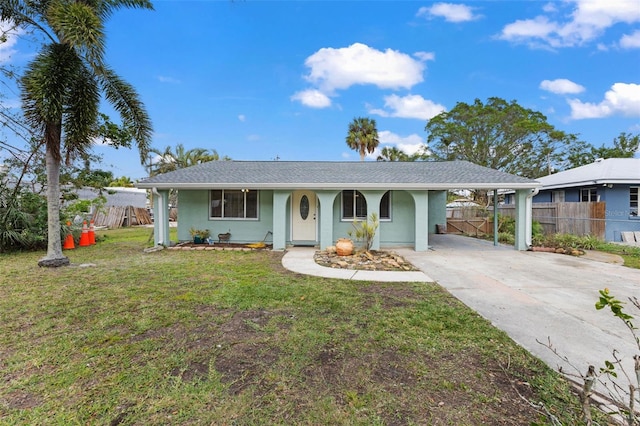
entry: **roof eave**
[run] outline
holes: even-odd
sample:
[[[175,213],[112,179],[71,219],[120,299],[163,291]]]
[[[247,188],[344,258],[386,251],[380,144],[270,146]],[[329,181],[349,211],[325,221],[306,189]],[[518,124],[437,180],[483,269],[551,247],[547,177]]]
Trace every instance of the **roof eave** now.
[[[487,190],[504,188],[515,189],[533,189],[541,186],[538,182],[526,183],[511,183],[499,182],[490,183],[459,182],[455,183],[396,183],[392,184],[386,183],[342,183],[338,184],[330,183],[299,184],[283,183],[164,183],[137,183],[135,187],[147,189],[187,189],[191,190],[214,189],[240,189],[247,188],[259,190],[288,189],[331,190],[356,189],[367,189],[371,190],[380,189],[411,190],[443,190],[467,188],[470,189],[487,189]]]

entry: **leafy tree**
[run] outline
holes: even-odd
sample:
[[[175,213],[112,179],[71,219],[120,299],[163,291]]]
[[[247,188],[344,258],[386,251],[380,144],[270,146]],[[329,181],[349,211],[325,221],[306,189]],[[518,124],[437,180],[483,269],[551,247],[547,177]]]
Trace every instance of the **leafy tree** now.
[[[450,111],[441,113],[429,120],[425,128],[428,133],[427,141],[434,160],[466,160],[476,164],[529,178],[534,178],[546,175],[559,168],[566,158],[568,149],[577,141],[577,137],[555,129],[540,112],[524,108],[514,101],[508,102],[500,98],[492,97],[485,104],[477,98],[472,105],[460,102]]]
[[[0,18],[41,34],[46,41],[39,53],[29,64],[21,80],[21,94],[24,115],[30,127],[41,136],[46,149],[48,224],[47,256],[39,261],[40,266],[59,266],[68,264],[69,260],[62,254],[60,230],[60,170],[63,157],[68,161],[79,155],[86,154],[92,145],[99,117],[98,109],[102,94],[121,116],[125,128],[131,129],[144,163],[152,131],[149,117],[134,88],[118,76],[104,61],[105,43],[104,22],[115,10],[125,7],[153,9],[149,0],[94,0],[90,1],[70,0],[3,0],[0,4]]]
[[[353,119],[348,128],[348,133],[346,137],[346,142],[349,147],[350,148],[359,152],[361,161],[364,161],[366,153],[373,153],[379,144],[378,132],[376,126],[376,122],[374,119],[358,117]]]
[[[0,253],[19,250],[34,250],[46,247],[47,240],[44,233],[47,227],[47,213],[45,197],[34,193],[25,188],[17,188],[2,184],[0,188]],[[4,176],[0,176],[1,181]]]
[[[613,147],[606,147],[603,143],[600,147],[596,147],[586,144],[580,147],[572,148],[572,152],[568,159],[568,168],[572,168],[592,163],[599,158],[607,159],[610,158],[633,158],[639,152],[640,146],[640,135],[634,135],[623,132],[617,137],[613,139]]]
[[[88,166],[79,171],[73,182],[76,188],[89,187],[99,189],[106,187],[114,180],[114,176],[111,171],[96,169],[92,170]]]

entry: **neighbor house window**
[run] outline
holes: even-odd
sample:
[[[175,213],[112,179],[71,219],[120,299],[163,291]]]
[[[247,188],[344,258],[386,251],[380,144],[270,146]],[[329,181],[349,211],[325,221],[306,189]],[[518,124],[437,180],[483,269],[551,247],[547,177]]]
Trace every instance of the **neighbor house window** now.
[[[210,218],[241,219],[258,219],[258,191],[246,189],[240,190],[214,190],[210,191]]]
[[[553,191],[552,194],[552,202],[558,203],[563,202],[565,202],[565,192],[564,190],[560,190],[558,191]]]
[[[637,187],[631,187],[630,190],[630,215],[633,216],[637,217],[638,215],[639,199],[638,194],[639,196],[639,188]]]
[[[342,219],[352,220],[355,219],[367,219],[367,204],[363,194],[356,190],[346,190],[342,192]],[[380,211],[379,218],[385,220],[391,220],[391,212],[390,191],[387,191],[383,196],[380,203]]]
[[[581,196],[580,200],[583,202],[595,202],[599,201],[598,199],[597,192],[597,188],[583,188],[585,189],[581,189]]]

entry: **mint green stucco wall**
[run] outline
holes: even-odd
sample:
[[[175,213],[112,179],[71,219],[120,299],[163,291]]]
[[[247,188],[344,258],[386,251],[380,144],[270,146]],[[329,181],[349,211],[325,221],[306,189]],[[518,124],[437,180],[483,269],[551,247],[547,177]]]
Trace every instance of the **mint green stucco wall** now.
[[[188,230],[192,227],[199,229],[207,229],[211,232],[211,236],[216,242],[218,233],[232,232],[231,242],[248,243],[261,241],[268,231],[272,231],[273,225],[273,190],[260,190],[259,195],[259,205],[258,220],[253,220],[209,219],[209,190],[179,190],[178,195],[178,240],[183,241],[192,240]],[[271,235],[266,242],[272,242]]]
[[[179,215],[178,224],[178,241],[187,241],[192,240],[188,230],[192,227],[199,229],[208,229],[215,242],[218,233],[232,232],[231,242],[247,243],[261,241],[268,231],[277,232],[276,240],[270,235],[267,239],[268,243],[274,242],[274,249],[284,249],[290,243],[291,223],[291,190],[261,190],[259,194],[259,220],[217,220],[209,219],[209,190],[181,190],[178,194]],[[421,233],[434,233],[436,223],[446,223],[446,191],[413,191],[415,194],[402,190],[393,190],[391,194],[391,220],[381,220],[374,248],[397,246],[412,246],[416,244],[415,233],[417,228]],[[319,202],[317,221],[319,219],[318,242],[322,246],[334,245],[338,238],[348,237],[348,232],[354,229],[351,221],[342,221],[341,216],[341,192],[335,190],[317,191]],[[380,200],[384,191],[360,191],[370,200]],[[420,207],[421,216],[419,224],[416,217],[415,195],[426,205]],[[274,197],[280,203],[274,217]],[[420,243],[420,247],[425,246],[426,234]],[[323,204],[333,203],[328,211]],[[368,208],[369,213],[375,210]]]
[[[415,208],[413,199],[409,193],[405,191],[391,191],[391,220],[381,220],[378,231],[380,247],[399,245],[412,245],[414,241]],[[339,238],[348,237],[348,232],[354,229],[351,221],[343,221],[341,217],[341,195],[340,193],[334,198],[333,209],[333,244]],[[359,191],[366,195],[367,191]],[[371,210],[368,205],[369,213]]]
[[[428,204],[429,208],[428,213],[428,233],[436,233],[436,224],[444,224],[446,230],[446,213],[447,191],[429,191],[429,197]]]

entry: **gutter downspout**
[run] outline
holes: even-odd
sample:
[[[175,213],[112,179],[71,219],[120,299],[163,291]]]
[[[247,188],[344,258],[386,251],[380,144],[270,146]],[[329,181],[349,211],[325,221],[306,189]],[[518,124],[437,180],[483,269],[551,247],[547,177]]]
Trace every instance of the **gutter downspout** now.
[[[157,198],[157,212],[154,212],[155,217],[154,222],[154,227],[158,237],[156,245],[166,245],[165,242],[166,237],[164,234],[165,227],[164,226],[165,217],[164,198],[158,191],[156,187],[152,187],[152,192]]]
[[[539,188],[532,189],[530,194],[526,196],[525,205],[525,211],[526,209],[525,218],[526,216],[525,223],[526,228],[525,239],[525,243],[529,250],[532,246],[532,198],[539,193]]]
[[[499,225],[498,220],[498,189],[494,189],[493,205],[494,223],[493,231],[494,233],[494,246],[498,246],[499,245],[498,226]]]

